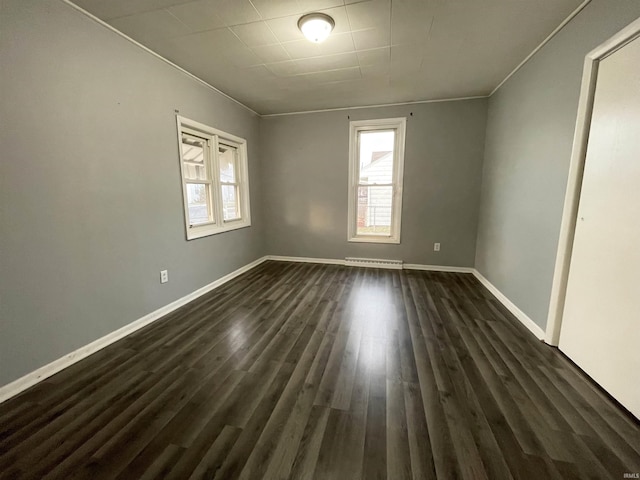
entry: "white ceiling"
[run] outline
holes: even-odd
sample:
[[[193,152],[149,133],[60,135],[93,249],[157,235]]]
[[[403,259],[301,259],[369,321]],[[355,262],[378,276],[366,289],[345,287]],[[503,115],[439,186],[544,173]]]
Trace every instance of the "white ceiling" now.
[[[487,95],[568,16],[581,4],[583,0],[124,0],[73,0],[77,5],[261,114]],[[298,17],[315,10],[333,16],[336,26],[330,38],[320,45],[308,42],[297,28]]]

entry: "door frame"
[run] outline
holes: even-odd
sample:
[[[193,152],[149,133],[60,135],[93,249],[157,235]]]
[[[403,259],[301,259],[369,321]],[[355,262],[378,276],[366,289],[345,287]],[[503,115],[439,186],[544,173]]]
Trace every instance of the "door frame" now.
[[[570,164],[554,272],[545,338],[545,342],[556,347],[559,341],[566,296],[568,278],[575,234],[576,224],[587,150],[598,71],[600,61],[640,36],[640,17],[590,52],[585,57],[580,95]]]

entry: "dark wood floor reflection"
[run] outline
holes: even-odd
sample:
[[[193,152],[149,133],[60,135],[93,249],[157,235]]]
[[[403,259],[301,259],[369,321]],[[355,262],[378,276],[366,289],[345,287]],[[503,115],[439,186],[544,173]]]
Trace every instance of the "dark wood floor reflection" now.
[[[325,265],[268,262],[151,325],[71,367],[0,406],[0,478],[100,478],[331,479],[562,479],[622,479],[625,472],[640,472],[640,430],[557,351],[537,341],[470,274],[378,270]]]

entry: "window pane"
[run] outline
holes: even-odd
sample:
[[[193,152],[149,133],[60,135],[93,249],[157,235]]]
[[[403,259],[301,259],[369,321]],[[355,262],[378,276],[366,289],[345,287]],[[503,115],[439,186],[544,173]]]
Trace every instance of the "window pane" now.
[[[208,188],[206,184],[186,184],[188,206],[189,222],[191,225],[195,225],[207,222],[210,220],[210,210]]]
[[[388,130],[386,131],[368,131],[359,133],[359,184],[391,184],[393,181],[393,166],[395,139],[395,130]]]
[[[205,147],[206,141],[195,137],[183,134],[182,139],[182,155],[184,166],[185,179],[196,180],[203,180],[207,179],[205,163]]]
[[[235,185],[222,185],[222,197],[223,213],[223,217],[225,221],[232,220],[240,218],[240,214],[238,198],[238,187]]]
[[[368,186],[359,186],[358,191],[357,214],[357,222],[356,235],[391,235],[391,227],[393,188],[389,186],[384,187]]]
[[[226,145],[219,145],[219,159],[221,182],[226,183],[236,183],[236,167],[237,149]]]

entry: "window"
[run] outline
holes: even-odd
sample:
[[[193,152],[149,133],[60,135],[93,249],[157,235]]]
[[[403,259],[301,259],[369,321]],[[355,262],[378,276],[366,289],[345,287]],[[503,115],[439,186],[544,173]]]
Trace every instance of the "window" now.
[[[348,240],[354,242],[387,243],[400,243],[404,151],[406,118],[395,118],[350,122],[350,144]]]
[[[242,139],[191,120],[177,116],[178,125],[180,160],[187,240],[250,226],[250,215],[246,141]]]

